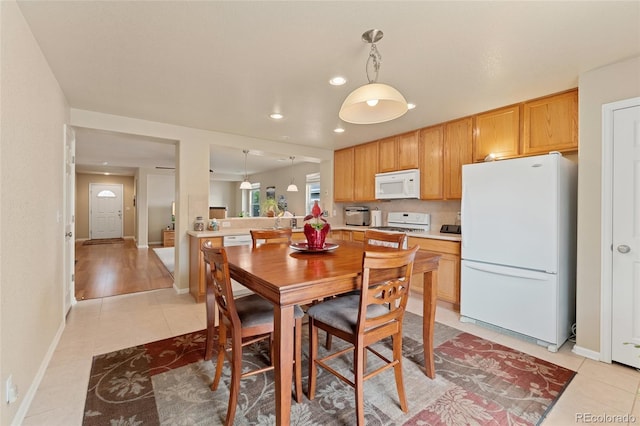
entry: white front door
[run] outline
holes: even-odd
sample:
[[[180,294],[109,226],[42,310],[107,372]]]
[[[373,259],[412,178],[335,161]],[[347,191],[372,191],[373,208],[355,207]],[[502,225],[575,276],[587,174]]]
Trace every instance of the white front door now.
[[[635,105],[613,111],[613,152],[612,185],[613,190],[612,209],[612,325],[611,330],[612,340],[611,359],[640,369],[640,105]]]
[[[118,238],[123,236],[122,225],[123,199],[123,186],[120,184],[96,184],[92,183],[90,186],[90,215],[91,219],[90,234],[91,239],[95,239]]]
[[[65,146],[65,166],[64,207],[65,235],[64,240],[64,278],[63,282],[65,287],[63,305],[65,315],[69,310],[75,302],[75,284],[74,280],[75,272],[75,168],[75,132],[73,128],[66,124],[64,128]]]

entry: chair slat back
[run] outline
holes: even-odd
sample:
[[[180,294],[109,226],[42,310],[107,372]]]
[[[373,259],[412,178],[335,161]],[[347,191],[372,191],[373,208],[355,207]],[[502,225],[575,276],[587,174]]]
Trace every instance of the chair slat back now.
[[[213,247],[205,243],[202,247],[202,251],[204,256],[206,281],[206,295],[208,305],[210,298],[214,298],[222,317],[226,318],[234,329],[238,329],[241,325],[240,320],[235,305],[226,252],[223,247]]]
[[[403,245],[406,238],[406,233],[392,233],[371,229],[367,229],[364,234],[364,250],[375,250],[381,247],[388,247],[395,248],[399,250],[403,249]]]
[[[358,324],[358,333],[364,334],[375,331],[375,329],[390,324],[394,327],[400,327],[407,303],[413,268],[414,259],[419,247],[416,246],[409,250],[387,251],[365,251],[363,258],[363,266],[361,296]],[[367,305],[388,305],[389,311],[383,315],[367,319]]]
[[[252,238],[252,245],[254,249],[260,244],[283,243],[291,243],[292,233],[292,228],[287,228],[285,229],[267,229],[269,230],[260,229],[250,230]]]

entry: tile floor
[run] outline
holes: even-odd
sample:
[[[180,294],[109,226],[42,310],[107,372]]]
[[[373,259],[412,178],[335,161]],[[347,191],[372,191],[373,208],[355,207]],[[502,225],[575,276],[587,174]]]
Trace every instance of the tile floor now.
[[[81,425],[91,362],[94,355],[202,329],[205,325],[205,304],[195,304],[189,294],[177,295],[172,288],[152,291],[79,302],[70,312],[66,328],[24,420],[23,425]],[[542,425],[562,425],[588,423],[597,423],[598,418],[586,416],[635,416],[635,422],[612,422],[616,418],[600,419],[610,424],[640,424],[640,371],[617,365],[610,365],[586,359],[571,352],[572,344],[568,342],[556,353],[549,352],[544,348],[473,324],[461,323],[456,312],[439,307],[436,318],[438,322],[457,328],[577,371],[577,375]],[[407,310],[420,314],[422,310],[421,299],[412,297]]]

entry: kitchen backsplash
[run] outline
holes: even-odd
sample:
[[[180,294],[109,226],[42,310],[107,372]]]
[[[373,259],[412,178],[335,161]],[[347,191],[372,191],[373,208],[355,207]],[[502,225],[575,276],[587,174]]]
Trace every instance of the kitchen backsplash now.
[[[439,230],[442,224],[455,224],[457,214],[460,210],[461,203],[460,200],[441,201],[429,201],[408,199],[406,200],[397,200],[357,203],[337,203],[334,205],[335,215],[329,219],[330,223],[338,225],[344,224],[345,220],[344,213],[345,206],[367,206],[371,210],[378,209],[382,211],[383,224],[387,225],[387,214],[390,212],[418,212],[431,214],[431,231]]]

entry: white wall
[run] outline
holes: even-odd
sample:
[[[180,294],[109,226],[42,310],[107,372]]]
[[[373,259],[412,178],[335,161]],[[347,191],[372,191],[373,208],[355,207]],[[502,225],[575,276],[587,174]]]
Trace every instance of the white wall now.
[[[576,318],[577,335],[576,344],[580,348],[596,352],[600,352],[600,327],[601,317],[600,313],[601,269],[601,194],[602,150],[602,104],[640,96],[640,56],[631,59],[599,68],[582,74],[579,80],[579,162],[578,185],[578,228]]]
[[[287,210],[298,216],[305,216],[306,186],[306,175],[320,172],[320,165],[317,163],[311,163],[305,162],[294,164],[293,171],[290,164],[285,167],[267,172],[251,175],[249,180],[253,183],[260,183],[260,187],[261,193],[260,197],[261,201],[266,199],[266,188],[273,185],[276,189],[276,201],[282,194],[287,199]],[[286,190],[291,181],[292,173],[295,182],[298,187],[299,192],[287,192]],[[321,181],[321,191],[323,190]]]
[[[148,238],[149,244],[158,244],[162,242],[162,232],[166,227],[171,225],[171,209],[175,196],[175,177],[174,173],[170,172],[169,173],[160,175],[148,175],[147,180],[147,186],[148,228]]]
[[[241,191],[238,187],[240,183],[231,181],[211,180],[209,188],[209,207],[227,207],[227,217],[236,217],[239,215],[241,208]]]
[[[0,216],[0,381],[3,385],[0,424],[20,423],[62,330],[64,322],[63,309],[63,185],[64,157],[63,126],[69,119],[69,108],[63,94],[22,15],[14,1],[1,1],[0,6],[0,58]],[[20,396],[14,404],[6,405],[4,383],[10,374],[18,387]]]

